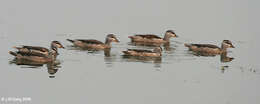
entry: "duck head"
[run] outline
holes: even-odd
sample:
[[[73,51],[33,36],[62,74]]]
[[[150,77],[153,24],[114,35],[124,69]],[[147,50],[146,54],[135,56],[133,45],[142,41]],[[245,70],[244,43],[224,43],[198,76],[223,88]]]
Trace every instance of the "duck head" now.
[[[224,49],[229,48],[235,48],[230,40],[223,40],[222,44],[222,48],[226,48]]]
[[[58,41],[52,41],[51,46],[52,48],[56,47],[57,48],[64,48],[62,44]]]
[[[173,30],[167,30],[165,34],[166,36],[171,37],[176,37],[177,38],[178,37]]]
[[[117,42],[118,44],[119,41],[114,34],[108,34],[106,38],[106,43]]]
[[[173,30],[167,30],[163,39],[167,42],[169,42],[171,37],[173,37],[177,38],[178,37]]]

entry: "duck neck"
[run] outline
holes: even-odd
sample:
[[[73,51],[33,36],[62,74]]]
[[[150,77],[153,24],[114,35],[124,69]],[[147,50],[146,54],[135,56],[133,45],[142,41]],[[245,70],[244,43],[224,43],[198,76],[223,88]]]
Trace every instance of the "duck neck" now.
[[[49,56],[52,60],[56,60],[56,58],[58,54],[57,50],[53,50],[53,48],[49,54]]]
[[[171,41],[170,40],[170,35],[169,37],[166,33],[163,39],[164,40],[167,42]]]
[[[222,52],[225,53],[227,52],[227,46],[226,48],[224,44],[222,44],[221,47]]]
[[[111,45],[111,41],[107,38],[106,37],[105,44],[106,45],[110,46]]]
[[[49,57],[53,59],[54,60],[55,60],[58,54],[58,48],[52,44],[51,45],[51,49],[50,50]]]

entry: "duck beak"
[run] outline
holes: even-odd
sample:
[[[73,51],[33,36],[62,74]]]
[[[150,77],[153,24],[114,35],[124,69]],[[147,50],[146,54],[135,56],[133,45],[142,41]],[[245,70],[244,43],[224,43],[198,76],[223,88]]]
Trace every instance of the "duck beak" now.
[[[63,45],[60,45],[60,48],[66,49],[65,48]]]
[[[120,41],[116,38],[114,38],[115,42],[119,43]]]
[[[234,44],[229,44],[230,48],[236,48],[232,45]]]
[[[175,34],[174,33],[173,37],[178,38],[179,36]]]
[[[235,48],[232,44],[231,47],[231,48]]]

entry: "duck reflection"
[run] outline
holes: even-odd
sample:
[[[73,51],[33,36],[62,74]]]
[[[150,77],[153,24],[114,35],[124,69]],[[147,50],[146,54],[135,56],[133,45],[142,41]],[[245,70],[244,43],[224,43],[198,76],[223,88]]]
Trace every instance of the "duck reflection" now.
[[[225,73],[225,71],[230,67],[228,66],[221,66],[221,73]]]
[[[170,43],[164,43],[163,46],[165,51],[174,51],[175,49],[176,48],[172,48]]]
[[[58,65],[62,64],[58,61],[50,62],[46,63],[42,63],[30,61],[17,59],[15,59],[9,62],[11,64],[15,64],[19,66],[22,66],[22,68],[35,68],[44,67],[45,64],[46,66],[48,71],[47,71],[49,74],[50,75],[49,78],[55,78],[55,72],[56,74],[58,70],[61,66]]]
[[[227,56],[227,52],[223,52],[225,53],[221,53],[220,56],[220,62],[223,62],[224,63],[233,61],[235,58]],[[193,55],[198,56],[210,57],[214,57],[217,55],[215,54],[206,53],[200,52],[192,52]]]
[[[153,67],[157,68],[161,68],[162,58],[160,57],[148,57],[134,56],[122,55],[122,59],[123,57],[124,61],[129,62],[141,62],[146,63],[153,62],[155,66]]]
[[[117,60],[116,55],[111,54],[111,49],[105,49],[104,52],[104,57],[105,55],[104,59],[105,63],[107,66],[108,67],[113,67],[113,63],[116,62],[116,58]]]
[[[223,62],[230,62],[235,59],[232,57],[227,56],[227,52],[223,53],[220,55],[220,61]]]
[[[105,49],[104,52],[105,57],[110,57],[112,55],[110,53],[111,49]]]

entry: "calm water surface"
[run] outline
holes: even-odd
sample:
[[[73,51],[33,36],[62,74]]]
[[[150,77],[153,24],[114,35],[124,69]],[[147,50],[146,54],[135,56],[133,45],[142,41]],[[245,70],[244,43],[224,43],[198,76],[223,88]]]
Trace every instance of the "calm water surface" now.
[[[69,104],[73,103],[86,104],[159,104],[259,104],[260,93],[258,88],[260,87],[259,42],[259,31],[255,28],[259,26],[257,10],[260,9],[257,5],[257,1],[227,0],[213,0],[207,1],[203,0],[193,1],[165,0],[159,1],[140,1],[136,0],[126,1],[113,0],[100,2],[96,1],[70,1],[63,2],[50,0],[38,2],[32,0],[18,1],[9,1],[5,0],[0,2],[0,39],[1,43],[0,58],[0,80],[1,84],[0,89],[0,98],[17,97],[30,97],[32,100],[23,104]],[[151,49],[154,47],[134,46],[129,44],[128,36],[139,33],[151,33],[163,36],[164,32],[169,29],[174,29],[179,38],[171,39],[170,47],[164,48],[163,54],[161,60],[145,58],[124,58],[121,51],[131,48],[144,49]],[[59,40],[67,49],[59,49],[58,61],[57,65],[36,65],[32,66],[12,64],[13,56],[9,55],[7,51],[14,50],[12,46],[27,45],[35,45],[49,47],[52,40]],[[206,43],[215,44],[219,46],[224,39],[230,39],[236,48],[229,50],[228,57],[235,58],[229,62],[221,62],[221,56],[209,57],[195,56],[184,47],[183,43]],[[121,43],[113,43],[109,56],[102,51],[96,52],[77,50],[65,39],[97,39],[103,41],[108,33],[114,33],[119,39]],[[0,102],[2,104],[11,104],[15,102]]]

